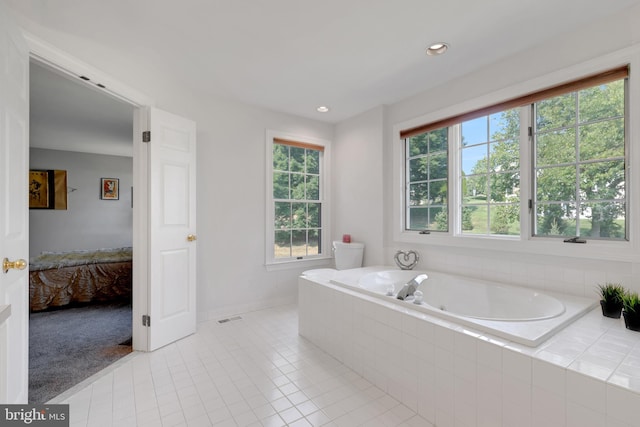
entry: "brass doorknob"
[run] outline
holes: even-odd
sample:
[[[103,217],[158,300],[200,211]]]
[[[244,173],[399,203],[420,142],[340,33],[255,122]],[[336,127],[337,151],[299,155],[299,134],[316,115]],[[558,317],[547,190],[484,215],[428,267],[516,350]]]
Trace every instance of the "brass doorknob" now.
[[[4,258],[3,261],[3,273],[7,273],[9,269],[14,269],[23,270],[27,267],[27,262],[23,259],[19,259],[15,261],[9,261],[8,258]]]
[[[187,237],[187,239],[189,242],[193,242],[193,241],[197,240],[197,236],[193,234],[189,234]]]

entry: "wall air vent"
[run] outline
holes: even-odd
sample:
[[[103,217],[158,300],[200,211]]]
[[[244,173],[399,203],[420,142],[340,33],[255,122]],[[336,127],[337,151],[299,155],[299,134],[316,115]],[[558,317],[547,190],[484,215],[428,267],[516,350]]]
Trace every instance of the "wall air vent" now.
[[[239,316],[236,316],[234,317],[218,320],[218,323],[226,323],[231,321],[240,320],[243,318]]]

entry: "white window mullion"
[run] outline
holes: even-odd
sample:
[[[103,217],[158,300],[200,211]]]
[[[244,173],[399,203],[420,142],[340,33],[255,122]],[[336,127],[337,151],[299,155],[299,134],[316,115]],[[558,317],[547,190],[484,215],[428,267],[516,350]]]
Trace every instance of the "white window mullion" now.
[[[535,193],[535,177],[534,144],[533,135],[530,136],[530,129],[532,129],[533,123],[532,118],[534,113],[532,106],[525,106],[520,108],[520,165],[520,193],[521,191],[520,206],[521,219],[520,226],[520,240],[529,240],[533,235],[533,228],[536,208],[534,203]]]
[[[579,97],[576,93],[575,100],[575,111],[576,116],[574,125],[575,151],[576,183],[575,181],[576,190],[574,198],[575,198],[575,208],[576,212],[575,217],[576,224],[575,229],[575,236],[580,237],[581,214],[580,216],[582,202],[580,193],[581,183],[581,169],[580,146],[580,102]]]
[[[449,184],[450,189],[449,212],[449,216],[450,234],[457,236],[462,235],[462,182],[461,175],[462,171],[461,160],[462,149],[461,132],[461,125],[457,124],[449,127]]]

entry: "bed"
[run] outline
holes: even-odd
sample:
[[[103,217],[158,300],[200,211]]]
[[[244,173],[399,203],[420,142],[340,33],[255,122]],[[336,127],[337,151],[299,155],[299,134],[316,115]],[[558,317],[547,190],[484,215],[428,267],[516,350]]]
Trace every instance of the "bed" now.
[[[74,303],[104,302],[109,301],[130,299],[132,287],[132,248],[116,248],[62,252],[44,252],[37,256],[30,259],[29,271],[30,291],[30,311],[41,311],[49,308],[60,307]]]

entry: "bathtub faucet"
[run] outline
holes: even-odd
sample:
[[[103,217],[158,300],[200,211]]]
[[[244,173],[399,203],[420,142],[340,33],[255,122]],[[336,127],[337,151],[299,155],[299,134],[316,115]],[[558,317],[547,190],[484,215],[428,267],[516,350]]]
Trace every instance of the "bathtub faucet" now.
[[[397,295],[397,299],[404,300],[409,296],[413,295],[417,288],[423,281],[427,279],[428,276],[425,274],[419,274],[412,279],[403,286]]]

